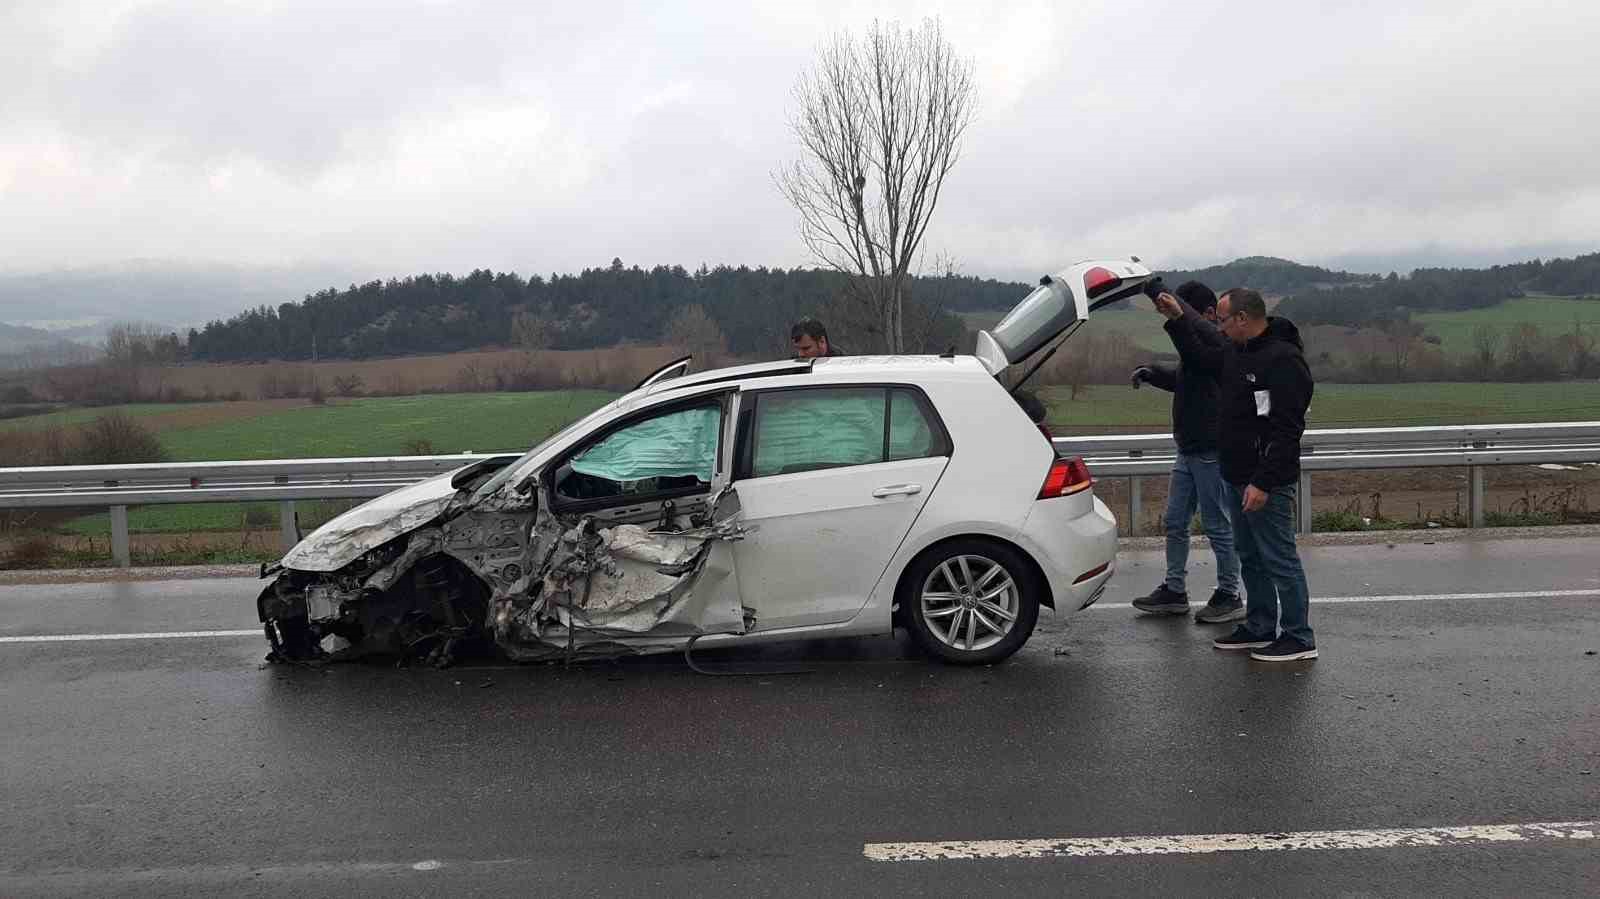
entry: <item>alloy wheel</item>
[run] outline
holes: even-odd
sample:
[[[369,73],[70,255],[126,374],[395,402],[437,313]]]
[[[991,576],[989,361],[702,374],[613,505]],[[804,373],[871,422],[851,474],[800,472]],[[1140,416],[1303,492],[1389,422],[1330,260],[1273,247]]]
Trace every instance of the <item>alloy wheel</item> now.
[[[948,558],[928,575],[921,588],[920,613],[929,630],[942,643],[961,651],[979,651],[995,645],[1011,631],[1018,617],[1020,599],[1018,586],[1004,566],[992,559],[979,555],[965,554]]]

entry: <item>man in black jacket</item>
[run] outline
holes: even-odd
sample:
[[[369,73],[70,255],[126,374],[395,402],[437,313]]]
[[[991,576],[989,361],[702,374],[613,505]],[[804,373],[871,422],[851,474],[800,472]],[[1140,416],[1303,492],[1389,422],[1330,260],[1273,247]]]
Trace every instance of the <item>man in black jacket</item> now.
[[[1170,293],[1157,297],[1157,308],[1169,321],[1169,331],[1186,365],[1217,374],[1219,390],[1219,454],[1223,477],[1227,481],[1236,545],[1247,595],[1247,618],[1229,635],[1213,641],[1218,649],[1251,651],[1251,658],[1263,661],[1291,661],[1317,658],[1314,634],[1309,624],[1309,588],[1295,547],[1293,509],[1299,473],[1300,444],[1314,387],[1297,329],[1286,319],[1267,316],[1263,297],[1254,290],[1234,288],[1219,299],[1216,327]]]
[[[1181,359],[1177,367],[1148,364],[1134,370],[1132,379],[1135,389],[1143,382],[1173,393],[1172,414],[1173,435],[1179,451],[1170,475],[1168,499],[1164,519],[1166,534],[1166,574],[1164,582],[1151,593],[1133,600],[1133,607],[1149,613],[1183,615],[1191,610],[1185,584],[1190,545],[1189,525],[1197,506],[1217,564],[1217,587],[1206,604],[1195,613],[1196,622],[1220,623],[1245,619],[1245,604],[1239,597],[1239,563],[1234,550],[1233,529],[1223,508],[1228,501],[1218,459],[1218,388],[1215,374],[1188,364]],[[1195,280],[1179,285],[1175,294],[1208,321],[1215,322],[1217,299],[1210,289]],[[1166,325],[1170,333],[1175,323]]]

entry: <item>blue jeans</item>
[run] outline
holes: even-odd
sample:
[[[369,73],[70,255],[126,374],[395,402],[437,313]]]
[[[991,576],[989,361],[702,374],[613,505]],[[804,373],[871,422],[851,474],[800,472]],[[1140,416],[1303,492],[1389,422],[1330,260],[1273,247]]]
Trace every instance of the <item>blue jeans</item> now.
[[[1178,454],[1171,473],[1168,501],[1164,519],[1167,537],[1166,548],[1166,587],[1173,592],[1186,593],[1186,570],[1190,547],[1189,525],[1197,505],[1217,563],[1217,586],[1220,591],[1235,595],[1239,593],[1239,562],[1235,554],[1234,532],[1224,507],[1229,503],[1216,452],[1200,454]]]
[[[1309,624],[1309,587],[1295,544],[1293,511],[1296,488],[1292,485],[1271,489],[1267,504],[1258,511],[1246,513],[1242,508],[1245,485],[1227,484],[1231,512],[1242,576],[1247,591],[1245,628],[1252,634],[1265,639],[1275,639],[1280,627],[1283,635],[1293,637],[1308,646],[1315,646],[1314,634]]]

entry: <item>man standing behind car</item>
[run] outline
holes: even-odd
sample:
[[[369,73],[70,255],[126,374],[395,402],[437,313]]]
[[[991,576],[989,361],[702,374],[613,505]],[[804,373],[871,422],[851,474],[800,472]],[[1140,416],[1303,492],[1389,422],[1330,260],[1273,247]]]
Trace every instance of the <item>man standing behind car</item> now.
[[[1224,293],[1218,304],[1216,327],[1172,294],[1162,293],[1154,300],[1185,363],[1217,374],[1219,389],[1219,459],[1228,487],[1235,542],[1247,595],[1245,620],[1228,635],[1212,641],[1219,650],[1250,650],[1253,660],[1290,662],[1319,656],[1309,618],[1309,588],[1295,544],[1293,512],[1305,415],[1315,389],[1296,327],[1286,319],[1267,316],[1264,300],[1258,291],[1236,287]]]
[[[1197,506],[1217,564],[1217,585],[1208,602],[1195,613],[1196,622],[1221,623],[1245,619],[1245,606],[1239,595],[1239,562],[1234,550],[1233,530],[1223,506],[1228,502],[1218,460],[1218,387],[1215,373],[1188,364],[1181,358],[1176,368],[1149,363],[1133,370],[1132,383],[1137,389],[1143,382],[1172,393],[1172,426],[1178,453],[1172,469],[1165,517],[1167,570],[1164,582],[1148,595],[1132,600],[1134,608],[1154,614],[1186,615],[1191,609],[1186,588],[1186,572],[1190,546],[1189,526]],[[1216,322],[1216,297],[1208,287],[1194,280],[1178,286],[1176,295],[1209,322]],[[1177,323],[1167,324],[1169,333]]]

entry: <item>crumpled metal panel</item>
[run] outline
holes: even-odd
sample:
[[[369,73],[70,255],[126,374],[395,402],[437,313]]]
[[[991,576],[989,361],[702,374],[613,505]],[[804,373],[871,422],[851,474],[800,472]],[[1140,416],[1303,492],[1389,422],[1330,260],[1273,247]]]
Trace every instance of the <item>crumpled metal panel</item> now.
[[[456,492],[450,483],[451,475],[447,474],[425,480],[374,499],[331,520],[300,541],[280,562],[285,568],[309,572],[334,572],[396,537],[420,528],[440,515]]]
[[[523,498],[510,490],[495,492],[494,500],[446,510],[455,494],[446,475],[398,491],[337,518],[307,538],[284,560],[285,567],[302,572],[340,572],[349,585],[333,593],[323,586],[314,603],[318,618],[328,617],[338,602],[360,591],[389,591],[423,559],[443,553],[462,562],[489,587],[489,628],[496,643],[512,659],[615,655],[682,644],[695,635],[744,632],[753,620],[740,604],[728,541],[741,539],[745,531],[736,523],[737,497],[727,489],[711,504],[722,516],[722,523],[692,528],[683,516],[675,524],[684,529],[653,531],[632,523],[602,528],[593,517],[559,516],[551,512],[545,492]],[[366,575],[354,561],[404,535],[404,548],[380,568]]]

